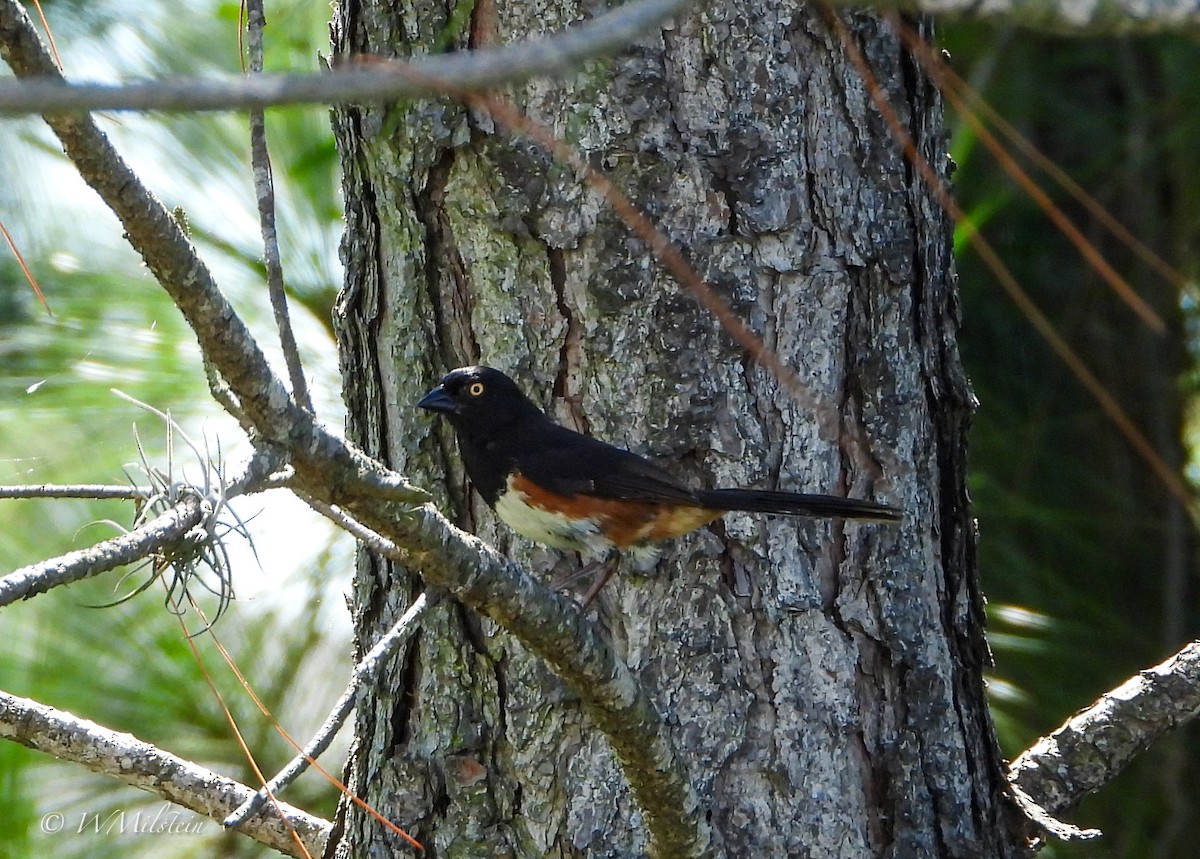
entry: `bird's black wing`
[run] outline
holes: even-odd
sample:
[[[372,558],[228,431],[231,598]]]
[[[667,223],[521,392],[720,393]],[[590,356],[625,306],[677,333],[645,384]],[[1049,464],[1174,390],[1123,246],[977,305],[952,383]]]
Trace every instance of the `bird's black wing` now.
[[[710,509],[857,519],[896,520],[902,518],[902,511],[883,504],[845,497],[747,489],[690,490],[679,483],[666,471],[642,457],[547,421],[523,435],[514,459],[518,470],[543,489],[559,494],[691,506]]]
[[[548,422],[536,432],[525,437],[515,457],[516,465],[522,475],[549,491],[564,495],[585,495],[603,498],[699,506],[695,494],[680,484],[667,472],[642,457],[552,423]]]

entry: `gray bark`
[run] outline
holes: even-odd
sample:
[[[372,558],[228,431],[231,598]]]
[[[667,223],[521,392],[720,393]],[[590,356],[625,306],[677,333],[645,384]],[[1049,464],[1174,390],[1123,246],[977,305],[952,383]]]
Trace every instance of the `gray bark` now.
[[[508,139],[487,119],[443,100],[338,110],[334,121],[345,170],[347,279],[337,314],[352,440],[439,494],[444,511],[549,579],[560,556],[514,537],[468,489],[450,434],[411,406],[448,368],[481,361],[510,373],[559,420],[648,456],[695,485],[751,486],[849,494],[897,503],[908,512],[900,526],[734,516],[670,545],[654,575],[623,573],[600,597],[596,618],[666,717],[713,829],[714,853],[730,856],[1011,856],[1022,852],[1022,826],[1004,797],[1003,769],[986,708],[980,671],[987,660],[964,473],[971,398],[954,345],[957,313],[946,217],[912,175],[836,37],[799,2],[711,4],[565,84],[529,83],[513,98],[613,176],[837,419],[832,431],[744,355],[687,293],[667,277],[591,191],[529,143]],[[348,778],[354,791],[425,843],[429,856],[636,856],[646,851],[645,832],[610,747],[556,677],[488,621],[448,600],[432,612],[418,636],[359,710]],[[468,48],[439,3],[379,4],[346,0],[336,11],[337,54],[408,55],[442,42]],[[847,19],[922,154],[945,173],[940,99],[888,31],[868,16]],[[364,554],[352,596],[363,651],[402,612],[419,584],[407,570]],[[593,8],[541,0],[497,5],[493,41],[513,41],[570,24]],[[391,837],[358,809],[345,807],[332,843],[341,855],[387,855]],[[486,38],[486,16],[477,16],[474,43]]]

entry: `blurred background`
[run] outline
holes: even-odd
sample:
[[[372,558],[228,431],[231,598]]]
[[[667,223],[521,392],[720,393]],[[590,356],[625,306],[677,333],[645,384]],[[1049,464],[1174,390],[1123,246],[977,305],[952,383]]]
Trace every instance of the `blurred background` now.
[[[992,707],[1004,748],[1010,757],[1140,669],[1160,662],[1198,634],[1195,527],[1190,516],[997,284],[995,277],[963,242],[958,254],[964,323],[959,342],[980,406],[971,437],[971,484],[980,530],[980,565],[989,607],[989,639],[997,662],[990,683]],[[1013,125],[1144,243],[1180,271],[1183,282],[1172,282],[1135,255],[1044,174],[1034,173],[1043,189],[1166,324],[1158,335],[1132,312],[999,166],[963,121],[952,114],[956,193],[969,219],[983,231],[1025,290],[1174,472],[1195,486],[1197,273],[1200,260],[1200,43],[1180,38],[1054,39],[1015,29],[958,25],[941,30],[953,67]],[[1105,831],[1101,842],[1073,847],[1054,845],[1042,855],[1081,857],[1188,857],[1200,840],[1200,737],[1195,724],[1143,755],[1112,784],[1084,802],[1071,821]]]
[[[964,322],[960,343],[980,404],[971,442],[972,491],[980,524],[980,558],[996,665],[988,683],[1005,752],[1014,755],[1100,694],[1197,636],[1195,536],[1191,518],[1046,344],[963,241],[959,257]],[[1062,39],[990,26],[957,24],[940,30],[954,69],[1140,239],[1182,271],[1182,282],[1155,273],[1043,175],[1042,186],[1167,324],[1156,334],[1120,301],[952,113],[956,191],[969,220],[980,227],[1064,339],[1079,353],[1175,472],[1193,478],[1197,248],[1200,231],[1200,44],[1180,38]],[[175,310],[122,239],[119,225],[76,175],[39,119],[0,121],[0,216],[48,295],[54,316],[39,307],[11,254],[0,252],[0,483],[113,482],[137,473],[137,438],[157,465],[166,461],[163,421],[114,396],[113,387],[165,410],[233,467],[247,452],[238,429],[209,399],[193,340]],[[4,610],[0,687],[91,718],[246,781],[252,779],[205,680],[157,588],[116,608],[97,610],[142,579],[138,574],[118,590],[109,575]],[[352,545],[284,494],[239,505],[258,547],[234,540],[238,601],[215,630],[278,720],[296,737],[307,737],[342,687],[350,665],[349,625],[343,597],[352,573]],[[238,308],[268,346],[276,341],[266,302],[245,124],[241,115],[120,115],[101,119],[103,129],[168,206],[184,208],[195,242]],[[339,378],[328,318],[341,277],[337,251],[342,219],[336,158],[325,109],[305,108],[268,113],[285,274],[319,412],[330,425],[341,426]],[[0,747],[0,857],[237,856],[270,853],[208,822],[201,835],[108,837],[74,830],[117,811],[151,820],[164,806],[152,797],[7,742]],[[115,0],[55,0],[43,4],[70,76],[122,79],[238,71],[238,4],[145,2],[135,12]],[[1105,830],[1104,840],[1081,847],[1051,846],[1043,855],[1057,857],[1191,857],[1200,838],[1200,756],[1195,727],[1156,747],[1070,818]],[[110,503],[1,501],[0,568],[6,570],[94,542],[131,523],[129,505]],[[268,3],[267,69],[315,69],[328,40],[326,3]],[[266,770],[290,758],[290,750],[240,691],[206,634],[194,641]],[[337,796],[321,779],[306,775],[287,799],[329,817]],[[198,478],[196,458],[176,439],[175,468]],[[65,831],[46,835],[38,826],[51,811],[65,815]]]
[[[52,318],[37,303],[11,254],[0,245],[0,483],[123,482],[125,472],[140,483],[138,439],[154,466],[167,468],[164,421],[113,395],[113,387],[171,414],[201,449],[218,454],[233,475],[249,451],[237,426],[208,394],[196,344],[175,308],[122,238],[121,226],[70,166],[40,118],[0,120],[0,215],[52,305]],[[130,733],[249,784],[254,778],[158,584],[121,606],[97,610],[146,579],[143,571],[119,587],[114,573],[11,606],[3,612],[0,687]],[[353,570],[353,544],[284,491],[246,499],[235,507],[257,542],[230,538],[237,600],[216,626],[217,635],[281,725],[302,743],[309,738],[345,686],[351,665],[350,624],[344,598]],[[249,165],[248,130],[244,115],[117,115],[101,117],[99,126],[169,208],[181,207],[200,252],[281,371],[274,325],[265,298],[261,239]],[[184,809],[6,741],[0,744],[0,857],[278,856]],[[326,109],[271,110],[267,125],[279,206],[278,227],[293,316],[318,411],[335,428],[343,425],[337,357],[330,329],[330,309],[342,276],[337,250],[341,231],[340,181]],[[51,0],[42,4],[70,77],[109,79],[238,72],[238,4]],[[100,540],[133,523],[128,502],[2,501],[0,567],[5,571]],[[289,2],[268,5],[267,68],[313,70],[328,44],[328,4]],[[250,702],[206,633],[193,640],[264,770],[274,772],[295,753]],[[337,792],[311,772],[289,790],[287,800],[328,818],[335,812]],[[173,455],[176,473],[201,480],[198,459],[177,435]],[[200,834],[134,834],[155,822],[199,826]],[[41,832],[44,814],[63,814],[62,832]],[[344,756],[345,737],[327,758],[336,773]],[[201,605],[211,614],[217,602],[201,592]],[[191,616],[189,631],[204,625]]]

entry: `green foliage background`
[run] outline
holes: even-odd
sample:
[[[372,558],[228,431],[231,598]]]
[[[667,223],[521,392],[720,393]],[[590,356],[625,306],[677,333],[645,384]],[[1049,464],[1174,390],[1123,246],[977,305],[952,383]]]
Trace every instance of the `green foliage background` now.
[[[980,558],[996,660],[992,706],[1005,748],[1012,755],[1138,670],[1161,661],[1197,635],[1194,529],[1188,516],[1037,334],[974,254],[964,250],[959,256],[964,322],[960,344],[981,406],[971,438],[972,491],[980,524]],[[955,66],[1001,113],[1143,241],[1195,280],[1200,232],[1200,176],[1194,155],[1200,144],[1200,46],[1185,39],[1058,39],[1012,30],[959,25],[942,31]],[[1194,284],[1182,295],[1138,261],[1045,176],[1040,183],[1167,324],[1167,335],[1155,335],[1124,306],[960,123],[953,142],[958,197],[1023,285],[1170,465],[1184,473],[1191,458],[1188,417],[1194,400]],[[1071,819],[1106,832],[1103,841],[1070,847],[1055,845],[1043,855],[1103,857],[1191,857],[1200,836],[1195,728],[1152,749],[1114,783],[1086,801]]]
[[[54,316],[44,314],[10,255],[0,256],[0,483],[119,482],[138,476],[135,431],[155,467],[167,468],[162,421],[111,394],[114,387],[167,411],[231,467],[247,452],[238,430],[208,396],[197,348],[181,317],[121,237],[121,227],[71,169],[39,119],[0,121],[5,181],[0,182],[0,213],[50,300]],[[120,607],[96,610],[143,579],[141,574],[114,592],[117,575],[106,575],[3,610],[0,687],[121,730],[250,784],[254,779],[176,621],[156,587]],[[239,599],[216,627],[217,634],[279,722],[303,742],[341,691],[350,669],[349,624],[342,596],[352,569],[351,545],[296,504],[253,500],[239,507],[256,538],[258,557],[244,545],[233,545]],[[0,857],[231,856],[278,855],[185,810],[13,744],[0,742]],[[246,119],[235,114],[148,116],[120,115],[101,119],[105,131],[167,205],[182,207],[200,251],[269,350],[275,342],[269,310],[263,305],[261,249],[249,170]],[[330,307],[341,277],[337,256],[341,212],[336,159],[325,109],[273,111],[268,119],[285,268],[319,407],[332,423],[340,421],[337,363],[329,329]],[[70,76],[92,78],[162,77],[238,71],[238,4],[128,4],[59,2],[43,3]],[[0,500],[0,565],[4,571],[95,542],[132,522],[128,504]],[[313,68],[327,41],[327,5],[293,2],[270,7],[268,68]],[[264,771],[273,772],[293,754],[226,669],[209,635],[194,640]],[[305,776],[287,799],[326,817],[333,815],[337,793],[318,777]],[[201,823],[200,834],[136,834],[155,822]],[[194,455],[178,439],[174,449],[175,473],[200,478]]]
[[[1193,528],[970,252],[960,257],[964,318],[961,345],[981,403],[973,437],[972,470],[996,663],[991,689],[1002,741],[1011,755],[1138,669],[1157,662],[1197,633]],[[53,303],[54,317],[41,313],[11,258],[0,258],[0,482],[113,481],[137,456],[131,424],[159,465],[165,455],[159,422],[109,393],[116,386],[177,416],[195,436],[229,439],[237,434],[209,401],[194,344],[179,316],[120,238],[120,228],[77,179],[38,120],[0,122],[0,145],[8,181],[0,183],[0,211]],[[1060,40],[1020,31],[960,25],[943,29],[955,65],[1011,120],[1147,242],[1194,277],[1199,219],[1200,47],[1182,39]],[[133,733],[242,779],[250,778],[175,621],[152,594],[105,612],[81,607],[113,598],[112,581],[99,579],[4,610],[0,686]],[[1169,323],[1167,337],[1153,336],[1123,307],[961,127],[953,140],[959,198],[1035,298],[1173,465],[1187,468],[1195,294],[1181,294],[1150,275],[1057,191],[1055,197]],[[285,545],[320,527],[293,509],[254,524],[261,559],[242,553],[237,574],[258,581],[259,596],[238,603],[217,629],[272,710],[298,736],[309,731],[349,670],[348,627],[340,596],[350,576],[349,546],[328,532],[298,556]],[[108,132],[170,206],[182,206],[205,257],[266,342],[274,342],[262,299],[260,255],[243,118],[235,115],[121,117],[108,118]],[[340,278],[336,250],[340,224],[336,157],[324,110],[273,110],[269,116],[285,266],[321,413],[335,423],[340,405],[328,312]],[[258,855],[249,841],[207,827],[202,838],[73,834],[83,814],[157,812],[162,803],[8,743],[0,743],[0,856]],[[139,4],[57,0],[44,5],[72,76],[150,77],[237,70],[237,4]],[[1186,857],[1200,836],[1194,730],[1156,748],[1073,817],[1107,833],[1098,845],[1050,848],[1052,856]],[[121,504],[1,502],[0,561],[5,570],[88,543],[132,516]],[[290,0],[268,4],[268,69],[313,69],[326,42],[327,6]],[[196,641],[268,770],[289,753],[247,702],[203,635]],[[313,779],[288,798],[320,813],[332,813],[333,792]],[[66,814],[66,831],[51,835],[38,828],[50,811]]]

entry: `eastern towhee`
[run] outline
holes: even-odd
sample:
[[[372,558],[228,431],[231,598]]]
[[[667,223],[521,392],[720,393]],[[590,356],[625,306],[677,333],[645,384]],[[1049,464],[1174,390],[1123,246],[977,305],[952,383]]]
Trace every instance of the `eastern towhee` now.
[[[467,475],[484,500],[511,528],[534,541],[557,548],[606,556],[614,550],[630,550],[638,562],[654,559],[653,542],[685,534],[732,511],[896,521],[903,515],[897,508],[866,501],[834,496],[747,489],[692,490],[685,487],[660,467],[639,456],[553,423],[505,374],[487,367],[473,366],[452,370],[416,405],[446,416],[455,430]],[[585,600],[585,604],[600,589],[598,584]]]

